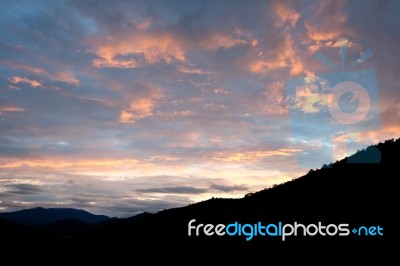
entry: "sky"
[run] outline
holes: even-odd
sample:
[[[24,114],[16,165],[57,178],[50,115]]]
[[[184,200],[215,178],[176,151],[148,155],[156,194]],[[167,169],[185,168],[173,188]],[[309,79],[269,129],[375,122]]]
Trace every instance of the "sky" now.
[[[246,1],[62,1],[12,1],[0,0],[0,211],[5,212],[34,207],[73,207],[111,216],[126,217],[146,211],[153,212],[186,205],[213,197],[236,198],[304,175],[309,170],[345,157],[361,147],[387,139],[400,137],[400,95],[400,36],[400,1]],[[335,96],[340,83],[350,81],[351,94]],[[345,117],[356,118],[350,121],[339,119],[340,109]]]

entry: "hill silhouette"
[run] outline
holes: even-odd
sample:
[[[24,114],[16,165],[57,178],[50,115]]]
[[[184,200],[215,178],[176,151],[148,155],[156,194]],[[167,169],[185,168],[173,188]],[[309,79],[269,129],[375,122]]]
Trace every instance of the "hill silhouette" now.
[[[102,222],[107,220],[111,218],[104,215],[95,215],[83,210],[79,210],[71,208],[43,208],[39,207],[37,208],[26,209],[14,212],[0,213],[0,218],[6,219],[10,221],[18,222],[25,225],[33,227],[38,226],[50,224],[60,220],[69,219],[76,220],[91,224]]]
[[[394,192],[397,176],[398,154],[400,150],[400,139],[387,141],[360,151],[354,155],[323,168],[311,171],[306,175],[281,185],[250,194],[242,199],[212,199],[185,207],[166,210],[136,221],[116,223],[101,227],[78,237],[72,240],[83,245],[96,243],[100,248],[108,243],[117,243],[112,247],[118,250],[126,250],[126,246],[117,244],[133,242],[129,249],[170,251],[179,250],[194,254],[200,250],[205,253],[238,252],[237,254],[262,252],[267,248],[271,250],[287,249],[333,247],[345,250],[358,248],[367,250],[388,247],[399,233],[395,226],[396,216],[394,210],[398,209],[399,194]],[[250,242],[243,236],[204,236],[188,236],[188,222],[196,218],[195,224],[228,224],[236,222],[253,224],[259,221],[266,223],[300,223],[307,224],[320,222],[325,225],[347,223],[350,230],[361,227],[379,226],[383,228],[383,236],[359,236],[352,233],[347,237],[333,236],[310,236],[292,237],[284,241],[277,237],[254,237]],[[380,154],[381,163],[358,163],[363,159],[377,156],[377,150]]]
[[[91,229],[94,225],[92,224],[86,223],[80,220],[68,219],[62,219],[50,224],[38,226],[37,229],[39,232],[49,237],[56,238],[67,238],[78,235]]]
[[[397,185],[400,144],[400,138],[375,145],[358,152],[352,156],[317,170],[311,170],[308,174],[292,181],[248,195],[240,199],[225,199],[215,198],[180,208],[166,210],[153,214],[144,214],[134,218],[112,220],[91,228],[71,237],[57,240],[40,239],[44,245],[56,247],[58,253],[91,256],[99,258],[114,256],[121,258],[131,257],[132,251],[139,255],[148,254],[165,254],[174,258],[185,254],[201,258],[203,254],[223,255],[232,258],[247,257],[251,254],[259,255],[268,252],[268,254],[284,250],[287,254],[296,250],[304,250],[308,252],[333,251],[337,254],[354,252],[361,249],[365,254],[373,254],[380,250],[390,250],[398,234],[396,213],[399,208],[399,193],[396,192]],[[372,226],[383,228],[383,235],[368,236],[351,233],[347,236],[303,236],[300,232],[298,237],[290,236],[284,241],[279,237],[257,235],[247,242],[245,235],[238,236],[218,235],[206,236],[203,232],[198,236],[188,236],[188,222],[196,218],[194,225],[203,224],[231,224],[237,222],[243,224],[254,224],[260,222],[267,224],[289,223],[316,224],[320,222],[325,225],[334,224],[348,224],[350,230],[364,226],[368,228]],[[380,154],[380,163],[359,163],[360,160],[374,156],[376,162],[377,150]]]
[[[2,242],[11,243],[22,243],[27,242],[31,244],[41,238],[38,232],[37,232],[33,229],[29,227],[16,222],[10,221],[3,219],[0,218],[0,230],[1,240]]]

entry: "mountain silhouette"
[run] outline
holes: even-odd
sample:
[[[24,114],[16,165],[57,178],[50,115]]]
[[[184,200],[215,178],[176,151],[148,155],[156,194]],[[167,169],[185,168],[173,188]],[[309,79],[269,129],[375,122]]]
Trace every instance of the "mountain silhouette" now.
[[[35,241],[40,238],[40,235],[33,229],[29,227],[16,222],[10,221],[3,219],[0,218],[0,229],[1,241],[8,242],[31,242]]]
[[[124,219],[112,218],[102,221],[95,223],[91,223],[85,222],[81,220],[71,219],[66,219],[58,220],[53,223],[39,226],[35,228],[41,233],[48,237],[55,238],[70,238],[93,229],[105,226],[116,223],[130,223],[138,220],[153,214],[146,212]]]
[[[92,224],[86,223],[80,220],[70,219],[62,219],[50,224],[38,226],[37,229],[39,232],[49,237],[56,238],[68,238],[90,230],[94,225]]]
[[[398,234],[395,211],[399,208],[399,193],[395,192],[397,175],[398,155],[400,151],[400,139],[387,141],[367,148],[349,157],[317,170],[311,170],[306,175],[291,181],[254,193],[250,193],[242,199],[223,199],[215,198],[180,208],[170,209],[132,221],[121,221],[98,228],[73,238],[71,242],[80,245],[94,245],[99,248],[108,247],[107,243],[114,243],[112,247],[118,252],[129,249],[142,250],[153,250],[167,252],[182,251],[188,254],[196,255],[201,249],[201,253],[218,254],[225,252],[239,256],[248,252],[259,254],[267,249],[272,252],[278,250],[294,250],[300,248],[314,249],[331,248],[348,251],[356,248],[375,251],[389,246]],[[316,224],[320,222],[325,225],[334,224],[348,224],[350,230],[364,226],[368,228],[372,226],[383,228],[383,236],[377,235],[373,236],[357,235],[352,232],[346,237],[336,236],[309,236],[291,237],[284,241],[279,237],[265,237],[259,236],[247,241],[245,236],[207,236],[203,233],[198,236],[188,236],[188,222],[196,218],[195,224],[230,224],[236,222],[243,224],[268,223],[289,223]],[[373,163],[358,163],[370,157],[374,158]],[[380,157],[380,163],[376,163],[377,151]],[[123,243],[132,243],[127,248]]]
[[[184,207],[166,210],[153,214],[146,213],[133,218],[121,219],[112,219],[67,238],[57,239],[37,238],[42,246],[56,248],[55,254],[94,257],[100,259],[112,256],[116,258],[130,258],[133,253],[139,256],[146,254],[156,254],[165,258],[182,258],[183,254],[196,259],[209,258],[210,254],[232,260],[239,257],[246,258],[283,251],[287,254],[300,250],[305,252],[322,254],[330,252],[336,254],[353,253],[357,250],[362,250],[363,254],[377,254],[378,250],[390,251],[398,235],[397,211],[400,203],[397,187],[400,141],[393,139],[367,148],[349,157],[316,170],[310,170],[308,174],[288,182],[247,195],[239,199],[214,198]],[[377,234],[373,235],[351,233],[344,237],[337,234],[333,236],[325,235],[305,236],[300,233],[297,237],[289,236],[284,242],[280,236],[254,236],[251,240],[247,240],[245,235],[205,236],[203,229],[205,224],[256,224],[260,221],[264,224],[291,224],[298,223],[331,225],[348,224],[349,230],[364,227],[383,228],[382,235]],[[203,224],[199,236],[188,235],[188,222],[195,219],[194,225]],[[18,221],[32,224],[32,220],[26,215]],[[372,163],[358,163],[373,156]],[[34,208],[21,213],[36,213]],[[379,154],[380,163],[375,162]]]
[[[32,227],[44,225],[51,224],[57,221],[65,219],[71,219],[81,221],[85,223],[91,224],[103,222],[111,218],[104,215],[95,215],[83,210],[79,210],[71,208],[43,208],[39,207],[37,208],[25,209],[20,211],[4,213],[0,213],[0,217],[7,220],[17,222]]]

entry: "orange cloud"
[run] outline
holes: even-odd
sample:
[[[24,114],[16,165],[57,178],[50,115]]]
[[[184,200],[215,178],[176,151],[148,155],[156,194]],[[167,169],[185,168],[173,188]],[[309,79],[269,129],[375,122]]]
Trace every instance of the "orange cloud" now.
[[[0,112],[21,112],[25,111],[24,109],[19,107],[13,106],[0,106]]]
[[[243,45],[247,44],[247,42],[243,33],[239,30],[237,30],[236,34],[234,34],[238,36],[231,35],[233,34],[214,33],[209,36],[207,36],[206,40],[202,44],[202,48],[208,49],[229,48],[234,47],[239,45]]]
[[[36,80],[31,79],[23,77],[15,76],[10,79],[10,82],[14,84],[25,83],[31,86],[32,87],[36,88],[37,87],[42,86],[42,84]]]
[[[365,148],[371,145],[374,145],[392,138],[397,139],[400,135],[400,125],[393,125],[387,126],[379,130],[375,130],[364,132],[357,132],[346,134],[338,135],[332,138],[333,148],[333,155],[335,160],[339,160],[356,152],[356,150],[349,150],[348,143],[352,142],[356,142],[359,147],[363,147]]]
[[[308,46],[308,50],[312,53],[316,52],[323,47],[339,48],[343,46],[347,47],[348,48],[353,47],[357,47],[357,45],[353,42],[345,38],[341,38],[337,40],[334,40],[339,36],[345,35],[345,32],[339,31],[336,33],[330,33],[327,35],[322,34],[318,34],[318,37],[311,35],[311,41],[316,41]],[[312,38],[317,39],[317,40],[312,40],[314,39]],[[323,42],[322,40],[318,40],[319,39],[323,39]]]
[[[107,38],[103,39],[94,40],[95,47],[94,52],[97,54],[98,58],[93,61],[93,65],[99,68],[103,67],[122,68],[135,68],[143,64],[151,64],[163,61],[168,63],[175,60],[182,62],[186,61],[185,56],[184,49],[175,36],[165,33],[149,34],[142,33],[140,34],[130,34],[117,37],[108,36]]]
[[[186,74],[200,74],[198,75],[210,74],[211,72],[200,69],[195,67],[185,66],[178,66],[177,69],[179,71]]]
[[[214,160],[226,162],[253,162],[266,157],[277,156],[289,156],[301,151],[301,150],[293,148],[283,148],[275,150],[255,151],[236,152],[232,153],[217,153],[217,155],[212,158]]]
[[[123,110],[120,114],[119,121],[123,123],[130,123],[134,122],[135,118],[135,115],[134,114]]]
[[[347,20],[347,15],[341,11],[345,1],[321,1],[319,7],[314,11],[315,15],[303,23],[306,29],[307,35],[309,39],[316,42],[336,40],[350,32],[349,31],[346,26]]]
[[[153,115],[153,109],[155,104],[153,99],[139,99],[131,102],[130,106],[127,110],[123,110],[121,113],[120,118],[120,122],[125,123],[132,123],[140,119]]]
[[[314,25],[310,23],[306,22],[305,23],[305,27],[307,31],[307,34],[310,39],[314,41],[323,41],[336,39],[340,37],[341,33],[340,31],[332,30],[328,32],[319,31],[317,27],[319,25]]]
[[[400,134],[400,125],[388,125],[390,126],[386,126],[380,130],[374,131],[362,132],[357,134],[357,141],[360,142],[367,140],[370,142],[368,143],[373,143],[375,144],[382,141],[393,138],[395,139],[399,138]]]
[[[297,55],[293,43],[293,41],[290,35],[286,35],[283,39],[281,43],[273,52],[268,52],[265,56],[264,51],[256,49],[256,51],[258,54],[258,58],[250,62],[249,69],[252,73],[259,74],[265,74],[269,70],[273,70],[283,68],[290,68],[291,75],[296,75],[301,73],[305,70],[303,64]]]
[[[143,96],[139,96],[134,99],[130,103],[129,107],[122,110],[120,114],[119,121],[123,123],[133,123],[137,121],[146,117],[152,116],[154,113],[153,111],[157,101],[163,97],[162,91],[157,88],[153,86],[148,87],[150,90],[147,95]]]
[[[289,22],[292,27],[295,27],[297,22],[300,17],[300,14],[295,10],[289,6],[281,2],[275,2],[273,5],[273,9],[275,13],[278,20],[277,26],[282,26],[287,22]]]
[[[133,159],[104,159],[90,160],[84,159],[73,161],[75,160],[41,159],[29,159],[25,160],[2,160],[0,167],[0,169],[5,168],[19,168],[24,167],[39,168],[60,169],[73,168],[83,170],[81,169],[91,170],[106,169],[123,168],[127,165],[133,166],[138,164],[138,161]]]
[[[174,61],[181,62],[186,62],[186,50],[195,48],[207,50],[213,50],[221,48],[231,48],[240,45],[245,45],[254,41],[249,34],[238,29],[230,33],[212,32],[207,34],[202,38],[194,42],[187,39],[174,33],[166,32],[145,32],[152,23],[146,20],[136,25],[136,27],[140,28],[139,32],[133,32],[125,34],[119,34],[102,38],[94,39],[93,42],[94,47],[93,52],[99,57],[94,59],[92,63],[95,67],[102,68],[102,67],[119,68],[136,68],[143,65],[152,64],[163,62],[169,63]],[[187,73],[198,73],[202,71],[194,68],[182,67],[182,72]]]

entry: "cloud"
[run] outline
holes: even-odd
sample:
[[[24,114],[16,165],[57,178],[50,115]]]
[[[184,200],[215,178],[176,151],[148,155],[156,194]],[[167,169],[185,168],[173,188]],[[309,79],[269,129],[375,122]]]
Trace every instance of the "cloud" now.
[[[151,116],[153,113],[154,104],[153,100],[149,99],[139,99],[132,101],[132,102],[129,109],[135,117],[133,118],[136,119],[140,119],[144,117]]]
[[[116,168],[122,168],[127,165],[130,165],[130,167],[134,167],[137,163],[137,161],[133,159],[118,159],[112,160],[102,159],[98,158],[98,159],[87,160],[83,159],[77,160],[66,160],[42,159],[21,160],[23,159],[14,160],[10,159],[2,162],[0,169],[16,169],[20,168],[43,169],[50,169],[54,170],[58,169],[71,170],[76,169],[74,170],[78,171],[85,169],[90,171],[98,169],[102,169],[104,172],[108,169],[112,170]]]
[[[261,159],[266,157],[277,156],[289,156],[300,151],[299,149],[293,148],[284,148],[276,150],[254,151],[235,152],[231,153],[217,153],[217,155],[213,157],[214,160],[226,162],[250,162]]]
[[[134,123],[139,120],[153,115],[155,106],[157,102],[162,99],[163,95],[162,91],[158,88],[150,84],[145,88],[146,90],[143,96],[139,95],[137,96],[133,96],[134,98],[130,103],[128,107],[121,111],[119,119],[120,123]]]
[[[119,121],[123,123],[130,123],[134,122],[136,117],[135,116],[134,114],[123,110],[120,114]]]
[[[283,26],[286,22],[290,22],[291,27],[295,27],[297,22],[300,17],[300,12],[299,14],[296,10],[289,6],[287,2],[274,2],[272,3],[273,9],[278,19],[278,23],[277,26]]]
[[[245,39],[246,37],[238,28],[234,34],[229,34],[219,33],[217,32],[211,33],[206,36],[205,37],[204,41],[200,43],[200,46],[204,49],[212,49],[212,50],[220,48],[232,48],[232,47],[244,45],[248,43],[248,40]]]
[[[14,84],[25,83],[29,85],[34,88],[42,86],[42,85],[39,81],[23,77],[15,76],[11,78],[10,77],[10,82]]]
[[[31,66],[23,62],[5,61],[3,61],[1,62],[12,68],[25,70],[31,73],[37,74],[38,75],[42,75],[46,73],[47,71],[44,69],[40,67],[37,67]]]
[[[177,38],[170,34],[164,32],[146,33],[141,33],[129,32],[127,33],[122,33],[116,36],[108,36],[105,38],[98,38],[93,41],[95,47],[94,51],[98,58],[93,60],[93,65],[99,68],[103,67],[120,68],[135,68],[142,65],[153,64],[162,62],[169,63],[176,61],[185,62],[185,54],[183,49]]]
[[[291,35],[287,34],[282,36],[272,36],[280,41],[274,46],[269,45],[271,44],[266,44],[264,49],[259,44],[255,50],[256,57],[250,61],[249,69],[252,73],[259,74],[266,74],[268,71],[289,68],[291,75],[297,75],[303,72],[304,66],[301,60],[297,55]]]
[[[67,71],[62,71],[53,75],[49,73],[50,79],[52,79],[76,86],[80,85],[80,82],[71,72]]]
[[[215,184],[211,184],[210,187],[210,189],[213,189],[219,191],[227,192],[242,191],[248,191],[248,187],[244,185],[225,185]]]
[[[0,141],[0,157],[1,207],[13,210],[30,206],[80,206],[94,212],[125,216],[136,212],[180,206],[214,197],[242,197],[246,190],[253,191],[289,180],[308,171],[300,166],[296,157],[310,149],[322,148],[309,160],[313,168],[328,157],[322,149],[331,143],[314,138],[298,144],[290,126],[296,123],[289,116],[285,82],[295,77],[315,82],[321,72],[331,73],[315,57],[315,53],[322,52],[336,65],[340,65],[340,46],[347,45],[347,57],[345,67],[358,59],[361,53],[370,47],[373,57],[354,67],[351,72],[369,68],[375,69],[379,89],[382,129],[365,132],[355,138],[363,143],[395,137],[398,132],[399,100],[399,23],[397,17],[400,5],[395,1],[382,4],[378,1],[326,1],[315,3],[307,1],[258,1],[246,6],[240,1],[188,1],[178,2],[120,1],[70,1],[31,4],[7,1],[0,11],[0,25],[13,25],[12,29],[0,33]],[[328,96],[317,96],[312,86],[299,89],[295,108],[312,116],[331,102]],[[35,194],[13,194],[7,185],[28,184],[40,186],[45,191]],[[298,125],[305,132],[312,130],[316,136],[329,136],[329,125],[314,123]]]
[[[343,10],[345,1],[322,1],[317,8],[315,6],[313,11],[316,15],[310,17],[305,20],[304,24],[308,38],[316,43],[328,41],[337,40],[346,36],[350,35],[351,31],[347,26],[347,16]]]
[[[210,184],[208,188],[200,188],[185,186],[165,187],[157,188],[139,189],[138,191],[145,193],[153,193],[176,194],[197,194],[210,193],[212,190],[225,192],[227,193],[237,191],[247,191],[248,187],[244,185],[230,185],[214,184]]]
[[[189,66],[178,66],[178,71],[179,71],[186,74],[196,74],[200,75],[211,74],[212,72],[205,71],[201,69],[195,67]]]
[[[146,193],[157,193],[176,194],[198,194],[205,193],[209,190],[206,188],[198,188],[186,186],[177,186],[173,187],[167,187],[157,188],[139,189],[138,191]]]
[[[42,187],[38,185],[26,184],[9,184],[4,187],[6,188],[8,193],[19,194],[40,194],[46,192]]]
[[[0,112],[21,112],[26,111],[23,108],[15,106],[0,106]]]
[[[94,66],[100,68],[106,67],[111,68],[134,68],[143,67],[147,65],[162,64],[181,64],[187,62],[187,54],[196,49],[205,50],[216,50],[221,48],[228,49],[248,44],[252,41],[247,34],[238,29],[232,32],[206,31],[199,34],[204,34],[196,39],[191,39],[183,33],[176,30],[164,29],[143,32],[127,31],[129,32],[114,33],[114,35],[100,36],[92,40],[93,46],[93,51],[98,57],[92,61]],[[197,68],[188,69],[188,67],[180,66],[180,70],[185,73],[192,72]]]
[[[52,80],[58,81],[77,86],[80,82],[70,71],[66,70],[61,71],[57,72],[49,70],[39,67],[32,66],[24,62],[18,61],[13,61],[7,60],[1,62],[12,68],[17,69],[24,70],[30,73],[36,74],[39,77],[46,78]],[[24,81],[34,87],[40,86],[39,83],[35,83]],[[14,79],[14,76],[10,81],[13,83],[19,83],[18,79]],[[22,79],[20,82],[24,82]]]

